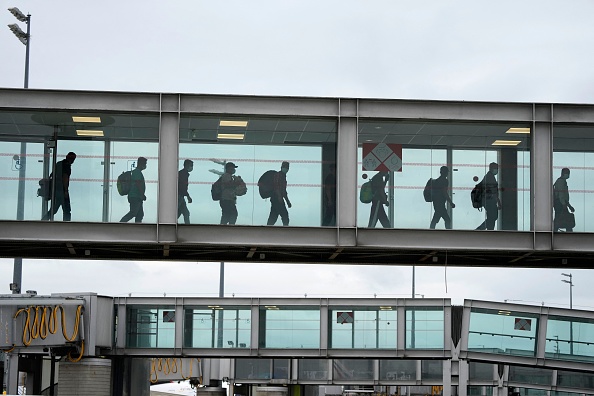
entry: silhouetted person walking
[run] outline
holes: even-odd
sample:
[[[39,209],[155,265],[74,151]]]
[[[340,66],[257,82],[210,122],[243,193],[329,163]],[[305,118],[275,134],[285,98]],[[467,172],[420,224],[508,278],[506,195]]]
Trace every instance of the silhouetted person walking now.
[[[219,202],[222,212],[220,224],[235,225],[238,215],[236,204],[237,197],[236,190],[240,181],[233,176],[236,172],[237,166],[232,162],[227,162],[225,165],[225,172],[221,177],[221,190],[222,188],[221,198]]]
[[[286,175],[289,170],[289,162],[285,161],[281,165],[281,170],[275,174],[273,184],[273,189],[271,197],[271,209],[267,224],[268,225],[274,225],[280,215],[284,227],[289,225],[289,217],[287,207],[291,208],[292,206],[286,190],[287,184]],[[286,200],[286,206],[284,205]]]
[[[143,157],[139,157],[137,161],[137,166],[131,173],[131,181],[130,190],[128,194],[128,200],[130,207],[130,211],[121,218],[120,222],[127,222],[133,218],[134,218],[136,223],[141,223],[144,216],[143,203],[146,199],[145,193],[146,189],[145,180],[142,172],[147,166],[147,159]]]
[[[186,224],[190,224],[190,213],[187,207],[185,197],[187,197],[187,203],[192,203],[192,199],[188,192],[189,180],[189,174],[193,169],[193,161],[186,159],[184,162],[183,170],[182,168],[178,173],[178,218],[183,215],[184,223]]]
[[[386,184],[390,177],[388,172],[381,171],[372,177],[371,182],[371,186],[373,193],[372,203],[369,222],[368,225],[369,228],[375,228],[378,219],[383,228],[390,228],[390,222],[383,205],[389,206],[389,203],[385,189]]]
[[[66,158],[56,163],[56,166],[53,173],[54,195],[51,208],[42,218],[42,220],[49,220],[52,214],[56,214],[59,208],[62,207],[63,217],[64,221],[71,221],[71,206],[69,192],[69,184],[71,173],[71,166],[74,162],[76,158],[76,154],[73,152],[69,152],[66,157]]]
[[[575,210],[574,208],[569,202],[569,194],[567,181],[570,177],[570,168],[563,168],[561,172],[561,176],[556,180],[553,186],[554,198],[553,202],[554,216],[554,232],[558,232],[561,227],[568,232],[573,232],[573,228],[575,225],[575,218],[572,219],[569,210],[572,214]]]
[[[323,193],[323,215],[322,226],[336,226],[336,164],[332,163],[329,167],[329,171],[328,175],[324,178]]]
[[[452,229],[451,219],[446,208],[446,202],[448,202],[453,209],[455,205],[452,201],[448,192],[449,184],[448,180],[449,168],[443,165],[440,169],[440,177],[434,180],[432,184],[432,200],[434,208],[434,214],[429,227],[434,230],[440,219],[444,220],[446,229]]]
[[[495,177],[498,173],[498,163],[492,162],[489,166],[489,170],[486,174],[481,182],[483,186],[484,195],[483,198],[484,206],[486,213],[486,218],[484,222],[475,229],[477,230],[494,230],[496,222],[498,218],[498,212],[501,207],[501,202],[499,196],[499,192],[497,179]]]

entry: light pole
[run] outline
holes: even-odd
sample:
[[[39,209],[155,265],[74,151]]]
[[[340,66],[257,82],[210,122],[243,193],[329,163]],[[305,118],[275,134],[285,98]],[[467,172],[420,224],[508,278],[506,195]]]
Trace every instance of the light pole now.
[[[570,311],[573,307],[572,306],[572,290],[574,285],[572,279],[572,275],[571,273],[567,274],[566,273],[562,273],[562,275],[569,278],[569,280],[563,279],[562,278],[562,282],[569,284],[570,288]],[[570,323],[570,354],[573,355],[573,320],[571,320]]]
[[[25,67],[24,88],[27,89],[29,80],[29,60],[30,38],[30,28],[31,14],[24,15],[17,7],[13,7],[7,9],[15,18],[21,22],[25,22],[27,26],[27,33],[22,31],[18,24],[9,24],[8,27],[13,33],[26,47]],[[25,181],[26,171],[26,143],[22,141],[20,145],[19,164],[19,176],[17,200],[17,220],[24,220],[24,214]],[[13,294],[20,294],[21,290],[22,276],[22,258],[14,258],[13,281],[10,287]]]

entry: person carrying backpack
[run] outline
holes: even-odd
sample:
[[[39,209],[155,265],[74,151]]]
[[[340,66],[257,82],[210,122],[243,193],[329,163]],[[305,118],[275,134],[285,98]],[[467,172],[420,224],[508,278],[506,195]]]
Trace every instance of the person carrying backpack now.
[[[289,170],[289,162],[285,161],[281,165],[281,170],[274,175],[273,188],[272,194],[270,198],[271,202],[271,208],[269,217],[266,225],[274,225],[280,215],[284,227],[289,225],[289,217],[287,207],[291,208],[292,206],[286,190],[287,184],[286,175]],[[286,206],[284,205],[286,200]]]
[[[483,200],[486,213],[486,218],[484,222],[475,229],[478,230],[494,230],[496,222],[498,218],[498,212],[501,207],[501,202],[499,196],[499,191],[497,179],[495,177],[498,173],[498,164],[494,162],[489,164],[489,170],[486,174],[481,182],[484,193]]]
[[[444,219],[446,229],[452,229],[451,219],[446,208],[446,202],[449,202],[451,208],[455,208],[455,205],[452,201],[448,192],[449,184],[448,180],[449,168],[443,165],[440,169],[440,177],[432,181],[432,199],[434,210],[434,214],[429,227],[434,230],[441,217]]]
[[[376,226],[378,219],[384,228],[390,228],[390,222],[383,205],[389,206],[389,202],[385,190],[386,183],[388,182],[390,176],[388,172],[381,171],[372,177],[371,181],[371,186],[373,193],[372,203],[368,227],[373,228]]]
[[[146,189],[145,179],[142,172],[147,166],[147,159],[144,157],[138,157],[135,169],[131,173],[131,183],[129,192],[127,196],[130,207],[130,211],[120,219],[120,222],[127,222],[134,218],[136,223],[141,223],[144,217],[143,202],[147,200],[145,195]]]
[[[225,165],[225,172],[221,177],[221,197],[219,202],[222,212],[220,224],[227,225],[235,225],[238,216],[238,212],[236,206],[237,188],[239,184],[239,179],[233,175],[235,174],[237,166],[232,162],[227,162]]]
[[[71,207],[69,191],[69,187],[71,172],[71,167],[76,159],[76,154],[73,152],[69,152],[64,159],[56,163],[52,179],[54,180],[55,184],[54,190],[55,194],[50,210],[43,216],[41,220],[49,220],[52,214],[56,214],[60,207],[62,207],[63,217],[63,221],[71,221]]]

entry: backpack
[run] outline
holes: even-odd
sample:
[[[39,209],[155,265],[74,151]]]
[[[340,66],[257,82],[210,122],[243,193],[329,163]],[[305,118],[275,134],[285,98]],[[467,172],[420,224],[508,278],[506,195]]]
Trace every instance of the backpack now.
[[[247,192],[247,186],[246,184],[240,176],[236,176],[235,181],[236,179],[237,185],[235,191],[236,196],[242,196],[246,194]]]
[[[262,174],[258,181],[259,192],[260,196],[264,199],[272,197],[274,189],[274,179],[276,175],[277,171],[273,170],[269,170]]]
[[[40,186],[37,191],[37,196],[47,200],[51,200],[52,196],[52,183],[53,181],[50,174],[50,178],[44,178],[39,180],[39,186]]]
[[[433,183],[434,179],[430,178],[427,182],[425,187],[423,191],[424,200],[427,202],[432,202],[433,200]]]
[[[117,181],[117,187],[118,193],[122,196],[128,195],[130,191],[131,187],[132,181],[131,171],[124,171],[118,176]]]
[[[476,184],[474,188],[472,189],[471,194],[471,202],[473,207],[480,210],[483,206],[484,202],[484,187],[483,182],[479,182],[481,183]]]
[[[213,201],[220,201],[222,197],[222,175],[218,180],[213,183],[211,187],[211,196]]]
[[[369,181],[368,181],[362,185],[360,192],[360,197],[359,197],[361,202],[367,204],[372,202],[373,198],[373,192],[372,183],[370,179]]]

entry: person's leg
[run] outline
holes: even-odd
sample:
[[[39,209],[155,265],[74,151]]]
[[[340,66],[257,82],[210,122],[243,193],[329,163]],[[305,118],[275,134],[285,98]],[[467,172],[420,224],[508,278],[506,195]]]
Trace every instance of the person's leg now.
[[[235,225],[237,220],[238,214],[236,203],[232,201],[229,201],[229,224],[231,225]]]
[[[281,201],[279,206],[278,209],[278,213],[280,216],[284,226],[288,226],[289,224],[289,210],[288,212],[287,207],[285,204],[285,200]]]
[[[71,208],[69,195],[68,197],[64,197],[64,200],[62,205],[63,217],[63,221],[71,221]]]
[[[221,200],[219,202],[221,209],[221,218],[220,223],[221,225],[225,225],[229,223],[229,219],[227,207],[226,202],[227,201]]]
[[[61,206],[63,205],[64,197],[61,195],[56,194],[52,203],[49,211],[43,216],[41,220],[48,220],[50,219],[52,214],[55,215]]]
[[[137,223],[141,223],[143,219],[144,215],[143,206],[143,201],[142,199],[138,199],[138,204],[137,202],[138,208],[136,212],[135,218],[135,222]]]
[[[380,204],[378,200],[372,200],[372,204],[370,212],[370,216],[368,226],[368,228],[375,228],[378,218],[378,214],[379,206]]]
[[[380,203],[379,205],[378,203],[378,214],[377,218],[380,222],[383,228],[390,228],[391,226],[390,221],[385,211],[385,209],[384,205]]]
[[[183,219],[185,224],[190,224],[190,220],[189,217],[190,215],[189,210],[187,207],[186,202],[183,196],[179,196],[181,197],[178,197],[178,218],[183,215]]]
[[[136,202],[137,200],[133,198],[128,197],[129,206],[130,206],[129,212],[122,217],[120,221],[121,222],[127,222],[131,220],[133,218],[135,218],[138,207]]]
[[[445,224],[445,228],[448,229],[452,229],[452,224],[451,219],[446,210],[442,216],[443,217]]]
[[[275,224],[277,220],[279,215],[278,206],[279,205],[276,199],[272,198],[271,199],[271,209],[269,217],[267,223],[267,225],[273,225]]]
[[[487,214],[486,223],[486,228],[489,230],[494,230],[496,222],[498,218],[498,211],[497,204],[495,200],[490,200],[492,201],[487,201],[486,210]]]
[[[433,204],[434,210],[434,214],[431,221],[430,225],[430,229],[435,229],[436,226],[439,221],[443,216],[443,214],[445,207],[445,203],[443,204],[434,202]]]

